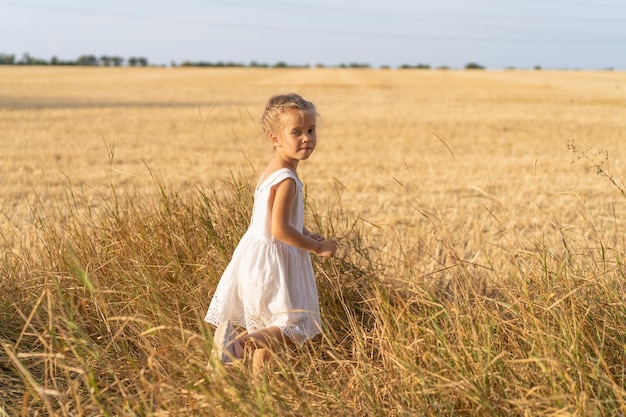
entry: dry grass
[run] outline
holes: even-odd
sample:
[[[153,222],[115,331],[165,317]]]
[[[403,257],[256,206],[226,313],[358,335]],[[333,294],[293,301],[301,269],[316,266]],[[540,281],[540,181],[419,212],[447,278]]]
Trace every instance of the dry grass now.
[[[538,72],[226,69],[26,68],[0,67],[0,168],[1,218],[0,309],[0,415],[199,415],[617,415],[626,414],[626,319],[624,253],[624,106],[626,73]],[[309,222],[325,234],[341,237],[342,251],[334,260],[315,259],[325,327],[324,336],[299,352],[281,352],[272,370],[260,380],[253,380],[247,367],[227,372],[205,369],[212,338],[202,319],[217,280],[248,221],[254,177],[270,155],[256,123],[266,99],[273,93],[296,90],[316,103],[323,117],[319,149],[300,172],[307,185]]]

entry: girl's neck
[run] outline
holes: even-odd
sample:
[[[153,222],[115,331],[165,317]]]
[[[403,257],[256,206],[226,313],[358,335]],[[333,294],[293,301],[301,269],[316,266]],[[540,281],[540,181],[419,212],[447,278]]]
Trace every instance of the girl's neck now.
[[[277,152],[272,159],[269,165],[275,167],[275,169],[286,168],[290,169],[292,171],[297,174],[297,167],[299,161],[285,158]]]
[[[296,170],[298,161],[295,161],[295,164],[290,164],[277,154],[270,160],[267,166],[260,178],[259,181],[261,183],[267,179],[271,173],[286,168],[292,171],[297,177],[297,172]]]

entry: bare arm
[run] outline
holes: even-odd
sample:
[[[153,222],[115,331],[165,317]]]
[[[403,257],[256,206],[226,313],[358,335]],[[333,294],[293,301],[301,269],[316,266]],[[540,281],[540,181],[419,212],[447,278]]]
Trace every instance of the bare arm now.
[[[278,184],[275,188],[273,193],[271,213],[271,233],[274,237],[283,242],[292,246],[306,250],[324,256],[333,256],[336,250],[337,244],[336,240],[319,240],[313,237],[308,236],[293,227],[289,222],[291,206],[296,195],[296,186],[295,181],[291,179],[287,179]]]
[[[304,235],[309,237],[315,240],[322,241],[320,240],[324,240],[324,238],[318,234],[310,231],[305,227],[304,226],[303,233]]]

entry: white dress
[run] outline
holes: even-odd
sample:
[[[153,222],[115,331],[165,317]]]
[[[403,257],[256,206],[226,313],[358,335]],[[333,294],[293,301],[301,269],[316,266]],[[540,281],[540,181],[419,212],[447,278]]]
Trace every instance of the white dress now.
[[[251,333],[274,326],[280,328],[291,341],[300,346],[307,340],[320,333],[320,314],[317,290],[310,256],[307,251],[288,245],[271,236],[271,213],[269,202],[272,187],[290,178],[296,181],[296,193],[290,214],[290,224],[301,232],[304,226],[303,186],[296,174],[287,168],[282,168],[274,172],[258,186],[255,192],[252,216],[250,226],[235,249],[231,260],[221,277],[204,320],[216,326],[224,320],[230,320],[233,324],[241,326]]]

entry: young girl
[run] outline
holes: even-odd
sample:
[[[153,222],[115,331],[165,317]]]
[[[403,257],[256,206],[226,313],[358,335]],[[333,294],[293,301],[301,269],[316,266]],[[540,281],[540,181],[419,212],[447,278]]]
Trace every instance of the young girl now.
[[[273,96],[267,104],[262,119],[263,128],[274,148],[273,156],[259,180],[255,192],[250,226],[239,243],[216,289],[205,318],[207,322],[217,327],[214,334],[215,354],[223,364],[242,358],[245,346],[254,349],[253,364],[263,363],[277,345],[300,345],[320,333],[320,313],[316,285],[309,252],[324,256],[334,256],[338,243],[332,239],[326,240],[304,228],[303,186],[297,175],[298,163],[309,158],[317,145],[316,126],[317,113],[313,104],[296,94]],[[245,327],[247,334],[237,336],[233,326]]]

